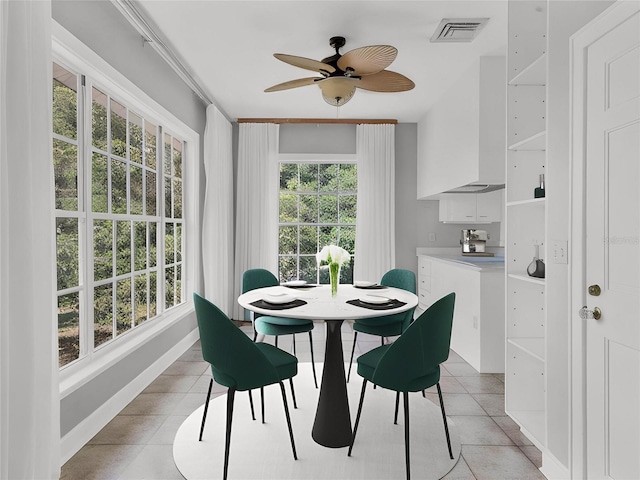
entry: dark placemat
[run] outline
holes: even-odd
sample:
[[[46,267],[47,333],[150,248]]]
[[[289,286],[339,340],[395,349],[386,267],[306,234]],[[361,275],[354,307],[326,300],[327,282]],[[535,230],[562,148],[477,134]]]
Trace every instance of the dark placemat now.
[[[261,299],[250,303],[250,305],[254,306],[258,308],[273,310],[281,310],[293,308],[301,306],[307,304],[307,302],[303,300],[299,299],[286,303],[280,304],[272,304]]]
[[[390,299],[389,302],[381,304],[376,304],[364,302],[359,299],[355,299],[347,301],[347,303],[357,306],[374,310],[385,310],[398,308],[405,305],[407,304],[396,299]]]
[[[389,287],[382,285],[375,284],[377,285],[363,286],[358,286],[354,285],[354,288],[363,289],[372,289],[370,290],[379,289],[385,289]]]
[[[313,284],[295,285],[291,285],[281,284],[281,286],[288,288],[299,289],[310,288],[314,288],[318,286],[319,285]]]

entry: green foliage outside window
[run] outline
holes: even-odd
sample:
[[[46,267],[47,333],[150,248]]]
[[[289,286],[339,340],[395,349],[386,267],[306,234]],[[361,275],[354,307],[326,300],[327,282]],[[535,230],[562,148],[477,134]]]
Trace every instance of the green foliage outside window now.
[[[79,76],[54,62],[53,71],[53,154],[55,185],[56,230],[59,362],[61,367],[80,358],[85,303],[92,300],[93,330],[93,349],[105,344],[117,336],[156,316],[159,310],[158,302],[159,274],[165,293],[163,309],[180,304],[182,299],[183,145],[182,141],[168,134],[164,136],[166,143],[161,151],[158,141],[160,128],[98,88],[91,87],[90,128],[90,157],[84,162],[80,141],[83,137],[79,113],[84,101],[78,93]],[[166,255],[163,271],[159,271],[159,241],[164,241]],[[164,182],[165,212],[161,211],[163,199],[158,199],[159,182]],[[88,172],[89,183],[83,188],[83,170]],[[160,214],[173,220],[163,226]],[[91,263],[80,253],[85,249],[92,258]],[[80,269],[90,265],[94,268],[86,273]],[[88,200],[85,206],[80,199],[84,197]],[[164,151],[164,158],[155,158]],[[85,236],[88,249],[83,246]],[[90,343],[84,351],[92,349]]]
[[[280,280],[301,279],[309,282],[329,283],[328,271],[322,269],[318,271],[315,255],[324,245],[335,244],[344,248],[353,255],[355,250],[355,229],[357,198],[357,165],[352,163],[336,163],[328,164],[294,162],[280,164],[279,243],[279,272]],[[353,279],[353,262],[341,269],[341,283],[351,283]]]

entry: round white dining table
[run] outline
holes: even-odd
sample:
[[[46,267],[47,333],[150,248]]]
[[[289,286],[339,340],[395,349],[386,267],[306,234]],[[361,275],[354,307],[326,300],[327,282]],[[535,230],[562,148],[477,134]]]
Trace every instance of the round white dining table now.
[[[312,437],[316,443],[328,447],[336,448],[350,446],[352,431],[346,383],[341,334],[342,321],[388,316],[406,311],[417,306],[419,298],[414,294],[404,290],[390,287],[372,290],[359,288],[350,285],[340,284],[336,297],[332,297],[329,284],[306,288],[290,288],[283,285],[256,289],[242,294],[238,299],[238,303],[244,308],[263,315],[307,319],[326,322],[327,329],[325,355],[320,391],[312,433]],[[262,308],[252,304],[269,296],[287,294],[307,303],[296,307],[283,309]],[[347,303],[352,300],[362,299],[368,295],[382,296],[405,304],[391,309],[373,309]]]

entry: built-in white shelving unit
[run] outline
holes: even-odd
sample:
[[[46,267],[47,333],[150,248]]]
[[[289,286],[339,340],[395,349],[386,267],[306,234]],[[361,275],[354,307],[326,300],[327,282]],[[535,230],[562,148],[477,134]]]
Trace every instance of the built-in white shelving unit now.
[[[584,431],[571,410],[572,361],[576,361],[569,348],[572,332],[570,293],[571,264],[561,257],[551,258],[554,250],[546,245],[571,244],[569,211],[571,175],[571,73],[570,68],[572,36],[612,4],[613,0],[596,1],[584,0],[508,0],[507,93],[505,223],[505,302],[506,308],[505,341],[505,411],[542,453],[542,473],[549,479],[581,478],[585,476],[580,455],[573,457],[583,440]],[[540,245],[540,256],[546,263],[546,278],[533,278],[527,275],[527,267],[534,255],[534,244]],[[534,189],[539,186],[539,174],[545,174],[546,198],[534,198]]]
[[[505,411],[518,423],[522,430],[539,448],[543,449],[547,441],[546,382],[546,279],[530,277],[527,273],[527,267],[534,257],[534,245],[539,245],[540,258],[545,259],[546,229],[546,198],[534,198],[534,189],[539,186],[540,175],[545,174],[547,137],[546,133],[547,25],[547,0],[509,0],[509,34],[507,64],[507,138],[506,183],[506,336]]]

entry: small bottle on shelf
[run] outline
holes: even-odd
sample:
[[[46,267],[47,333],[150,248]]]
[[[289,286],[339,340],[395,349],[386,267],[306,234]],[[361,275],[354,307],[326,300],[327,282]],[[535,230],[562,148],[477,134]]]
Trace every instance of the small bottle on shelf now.
[[[545,196],[545,185],[544,174],[540,174],[539,178],[540,186],[534,189],[534,198],[544,198]]]

